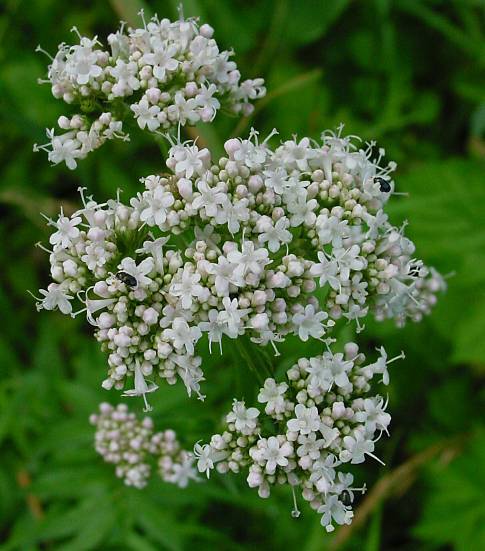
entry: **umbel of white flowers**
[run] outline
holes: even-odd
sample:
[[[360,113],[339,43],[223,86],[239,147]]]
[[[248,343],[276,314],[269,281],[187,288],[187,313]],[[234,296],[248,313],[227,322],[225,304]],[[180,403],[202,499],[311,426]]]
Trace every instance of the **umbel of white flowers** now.
[[[69,169],[75,169],[78,161],[110,139],[130,140],[123,127],[127,119],[132,115],[141,129],[156,132],[176,127],[212,121],[219,110],[234,114],[248,115],[253,109],[251,101],[265,96],[264,80],[259,78],[242,81],[236,63],[230,59],[234,52],[220,50],[216,41],[212,38],[214,30],[207,23],[199,27],[195,19],[182,19],[174,22],[154,16],[147,24],[141,11],[142,28],[126,28],[124,22],[118,31],[108,36],[109,49],[105,51],[97,38],[82,37],[76,28],[71,29],[78,35],[79,44],[71,46],[61,43],[55,57],[51,59],[46,80],[39,81],[51,84],[53,96],[79,108],[79,113],[58,118],[58,126],[63,133],[57,135],[54,128],[47,130],[48,144],[34,146],[34,150],[44,150],[53,164],[65,162]]]
[[[247,407],[244,401],[234,400],[232,411],[226,415],[223,432],[213,435],[208,444],[197,443],[194,450],[198,459],[197,468],[208,475],[214,469],[220,473],[247,473],[247,483],[252,488],[257,488],[260,497],[267,498],[273,485],[288,484],[292,489],[294,501],[293,516],[299,516],[295,490],[321,515],[321,523],[329,533],[334,530],[334,525],[350,524],[353,517],[352,504],[355,492],[365,492],[365,487],[353,488],[354,476],[343,470],[345,464],[359,464],[364,462],[367,456],[383,463],[374,453],[376,443],[387,430],[391,417],[386,411],[387,401],[382,397],[371,393],[371,381],[376,376],[387,385],[389,380],[387,365],[404,354],[388,361],[385,349],[380,348],[380,356],[375,363],[368,364],[355,343],[346,343],[343,353],[333,353],[329,348],[322,355],[308,359],[302,358],[287,371],[285,381],[278,382],[271,378],[266,379],[258,395],[259,407]]]
[[[323,338],[341,318],[362,329],[361,321],[369,312],[377,319],[393,318],[400,327],[409,319],[418,322],[436,301],[435,293],[445,288],[443,277],[414,257],[415,246],[404,234],[404,228],[393,227],[383,209],[395,187],[390,175],[395,165],[380,166],[384,150],[379,150],[377,159],[372,158],[373,144],[362,146],[354,139],[338,133],[324,132],[320,145],[305,138],[286,141],[273,150],[252,131],[249,139],[231,139],[224,144],[228,156],[213,161],[209,151],[191,143],[173,143],[167,160],[168,174],[144,177],[145,190],[124,205],[119,199],[100,204],[82,194],[83,207],[68,218],[62,211],[57,220],[48,220],[54,231],[50,238],[51,283],[38,300],[37,307],[73,315],[84,311],[108,357],[108,376],[103,383],[104,388],[125,389],[125,394],[143,396],[157,389],[156,375],[173,384],[179,375],[190,392],[200,395],[201,363],[195,345],[204,337],[211,351],[215,344],[222,348],[223,337],[235,339],[246,333],[255,344],[276,346],[290,333],[304,341]],[[82,302],[83,308],[73,314],[72,302]]]
[[[102,403],[99,407],[99,412],[90,416],[90,423],[96,427],[95,438],[95,448],[105,461],[116,466],[116,476],[122,479],[126,485],[141,488],[145,487],[154,467],[163,481],[175,484],[182,488],[186,487],[190,480],[199,481],[194,464],[194,457],[192,453],[182,449],[174,431],[169,429],[162,432],[154,432],[153,422],[151,418],[145,416],[141,421],[123,404],[114,407],[107,403]]]

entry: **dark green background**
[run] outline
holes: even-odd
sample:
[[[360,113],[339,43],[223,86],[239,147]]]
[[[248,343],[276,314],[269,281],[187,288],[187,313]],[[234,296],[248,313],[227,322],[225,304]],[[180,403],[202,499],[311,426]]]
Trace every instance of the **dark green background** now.
[[[315,551],[327,549],[378,550],[485,549],[485,435],[481,405],[485,358],[485,193],[484,189],[485,123],[485,25],[484,1],[382,0],[282,0],[248,1],[196,0],[184,2],[186,15],[198,15],[214,26],[221,46],[237,50],[236,59],[244,76],[265,76],[269,95],[259,103],[255,120],[240,122],[220,116],[212,128],[200,128],[201,139],[217,151],[234,130],[245,133],[252,123],[266,134],[275,126],[285,140],[295,133],[314,137],[343,121],[348,132],[376,139],[398,163],[397,184],[410,197],[393,198],[389,211],[395,224],[409,219],[408,234],[416,241],[419,256],[445,273],[453,272],[448,291],[428,320],[402,329],[369,321],[359,341],[367,351],[383,343],[391,355],[405,349],[407,360],[392,365],[390,393],[391,439],[381,440],[378,449],[386,468],[370,460],[356,472],[358,481],[367,481],[371,491],[355,506],[359,522],[333,536],[326,535],[317,515],[304,507],[301,519],[290,519],[291,494],[283,487],[265,502],[246,486],[243,477],[218,477],[184,491],[154,479],[145,492],[125,488],[92,449],[93,431],[86,419],[101,400],[119,401],[119,395],[100,390],[106,364],[85,322],[46,312],[37,313],[27,291],[47,284],[48,259],[34,244],[49,237],[39,212],[55,215],[61,202],[67,209],[80,203],[75,188],[84,184],[100,201],[113,196],[119,186],[127,198],[141,188],[137,178],[160,170],[162,159],[155,144],[134,130],[131,144],[107,143],[71,172],[60,166],[50,167],[44,154],[32,154],[32,144],[44,140],[44,129],[69,109],[51,97],[49,86],[37,86],[36,79],[44,76],[47,59],[33,51],[38,43],[54,53],[58,43],[75,39],[68,31],[75,24],[83,34],[98,34],[103,42],[120,18],[133,21],[140,4],[136,1],[1,0],[0,11],[0,325],[0,535],[1,549],[120,550],[250,549]],[[188,400],[182,386],[163,387],[152,399],[158,428],[175,427],[187,446],[211,433],[234,395],[251,399],[252,386],[247,369],[230,343],[226,343],[224,365],[217,355],[205,359],[207,402]],[[176,2],[149,2],[149,11],[175,18]],[[285,366],[303,352],[296,342],[285,345]],[[318,351],[307,346],[305,355]]]

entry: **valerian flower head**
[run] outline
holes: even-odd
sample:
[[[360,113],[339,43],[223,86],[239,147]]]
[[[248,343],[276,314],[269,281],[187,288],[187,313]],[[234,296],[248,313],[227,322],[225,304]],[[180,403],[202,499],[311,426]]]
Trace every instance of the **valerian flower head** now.
[[[268,498],[273,485],[288,484],[292,490],[295,502],[292,516],[299,516],[295,492],[296,488],[312,508],[322,515],[321,522],[328,532],[333,531],[336,525],[349,524],[353,516],[351,504],[354,500],[354,492],[365,492],[365,487],[353,488],[353,475],[344,471],[345,464],[360,464],[369,457],[383,463],[375,454],[375,445],[382,434],[387,433],[391,416],[385,411],[387,404],[381,396],[369,396],[372,381],[381,374],[376,363],[366,364],[365,357],[354,343],[346,343],[343,353],[333,353],[329,348],[323,355],[308,359],[302,358],[286,371],[286,380],[278,383],[272,378],[266,379],[258,397],[258,403],[267,403],[264,412],[256,408],[246,408],[245,403],[234,400],[233,410],[227,415],[222,434],[214,434],[207,444],[196,444],[195,452],[199,459],[197,468],[208,476],[213,469],[222,474],[229,472],[247,472],[247,483],[252,488],[257,488],[261,498]],[[316,387],[310,366],[319,364],[329,370],[329,381],[335,381],[343,369],[347,377],[347,384],[332,389]],[[332,362],[342,367],[332,372]]]
[[[157,469],[159,476],[166,482],[175,484],[182,488],[186,487],[190,480],[196,481],[200,480],[194,465],[194,455],[182,449],[174,431],[168,429],[162,432],[154,432],[153,422],[148,416],[140,420],[123,404],[114,407],[107,403],[102,403],[99,407],[99,412],[90,416],[90,423],[96,427],[95,440],[95,450],[103,457],[104,461],[115,465],[115,472],[117,477],[122,479],[126,485],[141,488],[145,487],[154,469]]]
[[[363,329],[362,321],[369,313],[378,319],[393,318],[402,326],[408,318],[417,322],[434,305],[436,292],[444,288],[443,278],[414,257],[414,244],[382,214],[393,184],[381,191],[371,183],[380,178],[389,181],[394,164],[383,168],[371,156],[372,148],[358,149],[350,138],[337,133],[324,133],[321,144],[301,139],[297,145],[285,142],[273,149],[252,130],[247,140],[233,138],[225,143],[226,156],[214,161],[208,149],[171,139],[166,174],[143,177],[144,189],[124,205],[120,198],[100,204],[82,194],[83,207],[69,217],[64,213],[47,223],[53,227],[50,255],[52,282],[37,307],[71,313],[75,302],[85,303],[72,316],[84,311],[108,357],[108,375],[102,385],[144,397],[158,385],[157,375],[172,384],[180,377],[189,392],[202,397],[199,386],[204,379],[198,349],[205,334],[211,353],[216,344],[222,351],[225,341],[247,335],[256,345],[276,347],[287,335],[294,334],[303,341],[327,339],[339,319]],[[322,361],[312,361],[308,367],[309,387],[315,391],[339,390],[348,387],[350,363],[339,355],[324,355]],[[294,217],[295,196],[308,204],[312,216]],[[285,402],[276,396],[268,399],[268,411],[280,414]],[[384,355],[375,363],[384,383],[389,380]]]
[[[140,129],[158,133],[182,126],[211,121],[221,109],[236,114],[248,114],[253,110],[252,102],[265,95],[264,81],[260,78],[242,81],[236,65],[230,58],[233,52],[221,51],[213,36],[213,29],[208,25],[199,26],[195,19],[181,19],[173,22],[155,17],[146,23],[141,11],[142,28],[131,28],[122,23],[118,32],[108,35],[108,48],[104,48],[97,38],[91,39],[81,36],[75,27],[79,43],[69,46],[63,43],[49,65],[47,79],[39,81],[50,84],[54,97],[78,108],[78,113],[70,117],[62,116],[57,123],[64,134],[55,135],[53,128],[47,131],[48,143],[34,148],[46,151],[50,162],[54,164],[65,162],[69,169],[75,169],[78,161],[110,139],[130,140],[122,128],[130,113],[134,117]]]

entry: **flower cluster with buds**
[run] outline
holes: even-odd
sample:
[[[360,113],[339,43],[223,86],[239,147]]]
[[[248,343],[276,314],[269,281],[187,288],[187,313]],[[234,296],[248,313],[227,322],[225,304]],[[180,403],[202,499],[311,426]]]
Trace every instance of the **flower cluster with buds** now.
[[[55,129],[47,129],[48,144],[34,146],[34,150],[44,149],[53,165],[64,161],[69,169],[75,169],[78,161],[110,139],[118,138],[126,141],[130,138],[123,128],[130,114],[141,128],[153,132],[167,131],[171,128],[212,121],[220,109],[230,113],[248,115],[254,109],[251,102],[265,95],[264,80],[259,78],[242,81],[236,63],[230,59],[234,52],[220,50],[216,41],[212,38],[214,31],[210,25],[204,24],[199,27],[195,19],[182,19],[174,22],[154,17],[146,24],[142,11],[143,28],[126,28],[123,23],[118,31],[108,36],[109,49],[105,50],[97,38],[82,37],[74,26],[80,43],[72,46],[62,43],[48,68],[47,80],[40,80],[50,84],[54,96],[78,107],[80,112],[70,117],[60,116],[58,126],[63,132],[56,135]]]
[[[126,485],[141,488],[145,487],[154,467],[162,479],[166,482],[175,484],[182,488],[186,487],[190,480],[199,481],[194,464],[194,458],[192,453],[182,449],[174,431],[169,429],[161,432],[154,432],[153,422],[151,418],[145,417],[141,420],[137,419],[134,413],[130,413],[125,403],[114,407],[107,403],[102,403],[99,407],[99,413],[90,415],[90,423],[96,427],[95,440],[95,450],[103,457],[104,461],[115,465],[116,476],[122,479]]]
[[[86,312],[89,321],[96,327],[96,337],[108,354],[109,372],[102,386],[124,389],[128,378],[134,377],[134,388],[125,394],[144,396],[158,387],[144,380],[155,371],[171,384],[180,376],[189,390],[199,395],[203,374],[195,345],[206,336],[210,351],[214,342],[222,348],[222,337],[234,339],[246,333],[254,343],[274,346],[290,333],[305,341],[311,338],[322,339],[340,319],[355,322],[358,330],[363,329],[360,320],[370,312],[378,319],[392,318],[401,326],[408,319],[418,322],[436,301],[435,293],[445,287],[442,277],[413,256],[415,248],[400,228],[393,227],[383,209],[395,186],[389,174],[395,165],[379,166],[383,150],[375,161],[371,156],[373,144],[358,150],[351,137],[325,132],[319,145],[307,139],[286,141],[273,150],[252,131],[249,140],[231,139],[225,145],[227,156],[213,162],[209,151],[191,143],[173,142],[166,163],[170,173],[143,178],[145,189],[124,206],[119,199],[100,204],[82,194],[83,207],[68,218],[61,212],[57,221],[47,219],[55,231],[49,239],[52,282],[39,299],[38,307],[72,314]],[[77,297],[85,307],[73,313],[71,301]]]
[[[374,454],[375,445],[383,433],[387,433],[391,417],[386,411],[387,402],[379,395],[370,395],[372,379],[376,376],[386,385],[389,381],[387,365],[395,359],[389,360],[383,347],[379,350],[380,356],[375,363],[368,364],[355,343],[346,343],[343,353],[333,353],[329,348],[321,356],[301,359],[287,371],[285,381],[278,382],[271,378],[266,379],[257,397],[260,407],[247,407],[244,401],[234,400],[232,411],[225,416],[224,431],[211,437],[208,444],[197,443],[194,448],[198,470],[208,475],[214,469],[221,474],[247,472],[247,483],[252,488],[257,488],[260,497],[267,498],[273,485],[288,484],[292,490],[294,502],[293,516],[299,516],[295,492],[297,487],[305,501],[321,515],[321,523],[329,533],[334,530],[334,525],[350,524],[353,516],[351,505],[354,499],[354,492],[364,492],[366,488],[353,488],[353,474],[344,470],[344,465],[362,464],[368,456],[382,463]]]

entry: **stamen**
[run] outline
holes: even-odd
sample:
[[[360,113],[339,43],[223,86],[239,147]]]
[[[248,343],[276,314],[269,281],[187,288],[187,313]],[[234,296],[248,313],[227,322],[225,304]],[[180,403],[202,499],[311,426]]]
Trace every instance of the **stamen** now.
[[[141,17],[145,31],[146,29],[146,24],[144,10],[142,7],[137,14]]]
[[[44,246],[43,246],[41,242],[40,241],[36,243],[35,246],[46,252],[50,254],[54,254],[52,250],[50,250]]]
[[[146,413],[147,413],[153,410],[152,406],[150,406],[146,397],[146,395],[147,394],[143,393],[143,399],[145,404],[145,408],[142,410]]]
[[[273,340],[270,340],[270,342],[275,352],[275,357],[277,357],[281,355],[276,346]]]
[[[384,466],[385,466],[385,463],[373,454],[369,452],[366,452],[366,455],[368,455],[378,462],[379,463]]]
[[[43,299],[36,296],[29,290],[27,290],[27,293],[35,299],[36,301],[41,302],[43,301]]]
[[[405,359],[405,355],[404,351],[400,351],[402,352],[397,356],[391,359],[386,361],[386,365],[388,365],[395,361],[399,359]]]
[[[54,61],[54,59],[51,54],[50,54],[39,45],[37,45],[36,49],[35,47],[35,52],[38,52],[42,53],[48,57],[51,61]]]
[[[291,486],[292,493],[293,499],[293,508],[291,512],[291,516],[294,518],[298,518],[301,514],[300,510],[298,508],[294,486]]]
[[[78,28],[75,26],[74,25],[71,29],[71,32],[73,32],[78,35],[79,40],[83,40],[81,39],[83,38],[79,32]]]

